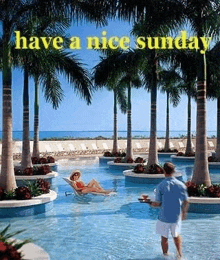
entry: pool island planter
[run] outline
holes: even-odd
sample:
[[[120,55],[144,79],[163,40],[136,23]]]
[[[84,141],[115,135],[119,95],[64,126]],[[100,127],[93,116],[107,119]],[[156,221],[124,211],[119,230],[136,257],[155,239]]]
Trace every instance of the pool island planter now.
[[[22,253],[23,257],[23,259],[36,260],[50,260],[50,256],[49,255],[44,249],[37,245],[33,243],[28,243],[21,247],[18,251]],[[21,240],[17,240],[18,242],[22,242]]]
[[[58,169],[58,163],[48,163],[44,164],[32,164],[33,167],[40,167],[45,165],[49,165],[51,170],[56,172]]]
[[[50,168],[51,170],[56,172],[58,169],[58,163],[46,163],[44,164],[32,164],[32,167],[39,167],[47,165],[51,167]],[[18,168],[21,167],[21,163],[19,162],[15,163],[14,162],[14,166]]]
[[[208,164],[210,169],[220,169],[220,162],[209,162]]]
[[[38,179],[45,179],[43,180],[50,182],[48,183],[52,184],[53,177],[54,178],[58,176],[58,173],[54,171],[51,172],[45,175],[34,175],[28,176],[22,175],[18,176],[20,175],[15,176],[16,180],[16,183],[18,187],[23,186],[24,186],[24,182],[26,182],[27,181],[32,183]]]
[[[137,173],[133,172],[133,170],[126,170],[122,172],[125,177],[126,181],[133,182],[133,183],[150,184],[157,184],[161,182],[165,177],[164,174],[155,174]],[[175,173],[174,176],[175,177],[180,180],[182,180],[182,173]]]
[[[194,163],[195,157],[196,156],[190,156],[192,157],[188,156],[183,156],[171,155],[171,158],[173,162],[185,162]]]
[[[171,158],[173,162],[183,162],[194,163],[195,157],[196,156],[191,157],[181,156],[172,155]],[[220,169],[220,162],[208,162],[209,168],[212,169]]]
[[[129,170],[133,168],[139,164],[141,163],[115,163],[114,161],[110,161],[106,163],[108,164],[106,165],[108,165],[110,169],[123,171],[125,170]],[[147,165],[147,162],[143,163],[140,164]]]
[[[57,197],[57,193],[52,190],[51,189],[49,193],[40,195],[41,196],[34,197],[28,200],[6,200],[0,201],[0,218],[5,218],[22,217],[31,216],[39,214],[44,213],[52,209],[53,202]]]
[[[211,214],[219,214],[220,212],[220,198],[202,197],[189,197],[189,207],[188,212],[194,213]]]

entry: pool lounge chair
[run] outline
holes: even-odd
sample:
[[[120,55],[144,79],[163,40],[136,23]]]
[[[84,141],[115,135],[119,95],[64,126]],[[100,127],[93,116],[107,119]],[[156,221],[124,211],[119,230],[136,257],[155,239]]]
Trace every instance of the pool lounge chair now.
[[[105,193],[95,192],[83,193],[78,191],[72,186],[72,182],[69,178],[65,177],[62,178],[71,186],[73,190],[75,195],[81,197],[88,195],[92,194],[90,195],[101,196],[110,196],[116,194],[115,192],[111,192],[107,194]],[[67,196],[67,193],[66,194]]]
[[[208,141],[208,148],[209,150],[213,150],[214,151],[215,150],[215,146],[213,142],[212,141]]]
[[[179,147],[180,150],[184,150],[186,147],[183,142],[180,141],[179,143],[178,141]]]

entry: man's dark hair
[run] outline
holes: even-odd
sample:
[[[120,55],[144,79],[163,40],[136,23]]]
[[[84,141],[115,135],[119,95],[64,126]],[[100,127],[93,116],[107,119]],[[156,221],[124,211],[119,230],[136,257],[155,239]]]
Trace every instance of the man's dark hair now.
[[[174,164],[170,162],[166,162],[164,165],[164,167],[163,167],[166,173],[166,174],[170,175],[174,173],[175,169],[175,165]]]

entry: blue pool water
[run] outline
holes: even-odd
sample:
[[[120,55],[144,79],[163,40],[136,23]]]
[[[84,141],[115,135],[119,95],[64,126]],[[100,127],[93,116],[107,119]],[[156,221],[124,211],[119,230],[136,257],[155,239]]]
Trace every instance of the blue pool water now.
[[[31,217],[8,219],[1,219],[0,228],[1,229],[11,222],[11,231],[26,229],[26,231],[16,237],[21,239],[28,238],[33,238],[34,243],[44,248],[49,254],[52,260],[150,260],[163,259],[160,247],[160,238],[155,232],[155,226],[157,219],[157,209],[150,208],[147,204],[139,203],[138,198],[142,193],[146,193],[152,196],[155,185],[144,184],[144,185],[125,182],[124,176],[118,172],[110,171],[107,166],[99,166],[98,158],[89,158],[91,159],[66,160],[60,161],[59,170],[59,177],[56,178],[54,188],[58,194],[58,198],[54,201],[54,205],[53,209],[45,214],[38,215]],[[187,219],[183,224],[182,230],[184,259],[215,260],[220,259],[220,215],[197,214],[189,213]],[[81,170],[83,174],[82,178],[86,183],[93,178],[99,181],[102,186],[107,189],[113,189],[118,193],[114,196],[108,197],[103,200],[88,200],[83,201],[76,199],[73,195],[65,196],[65,192],[71,192],[71,188],[61,177],[66,177],[70,174],[71,170],[76,168]],[[185,181],[192,174],[192,165],[186,166],[177,165],[177,170],[183,171]],[[175,253],[175,247],[170,237],[170,247],[171,257],[168,259],[174,259]],[[215,181],[220,181],[220,174],[215,172],[210,176],[215,177]]]

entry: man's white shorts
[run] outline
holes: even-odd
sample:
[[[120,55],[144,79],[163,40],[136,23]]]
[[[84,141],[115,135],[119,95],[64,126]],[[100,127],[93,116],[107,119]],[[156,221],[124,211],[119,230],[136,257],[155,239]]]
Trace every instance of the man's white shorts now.
[[[164,237],[168,238],[169,233],[169,229],[170,230],[173,237],[178,237],[181,231],[181,225],[182,221],[180,220],[179,220],[175,223],[169,223],[163,222],[159,220],[158,219],[156,226],[156,233]]]

